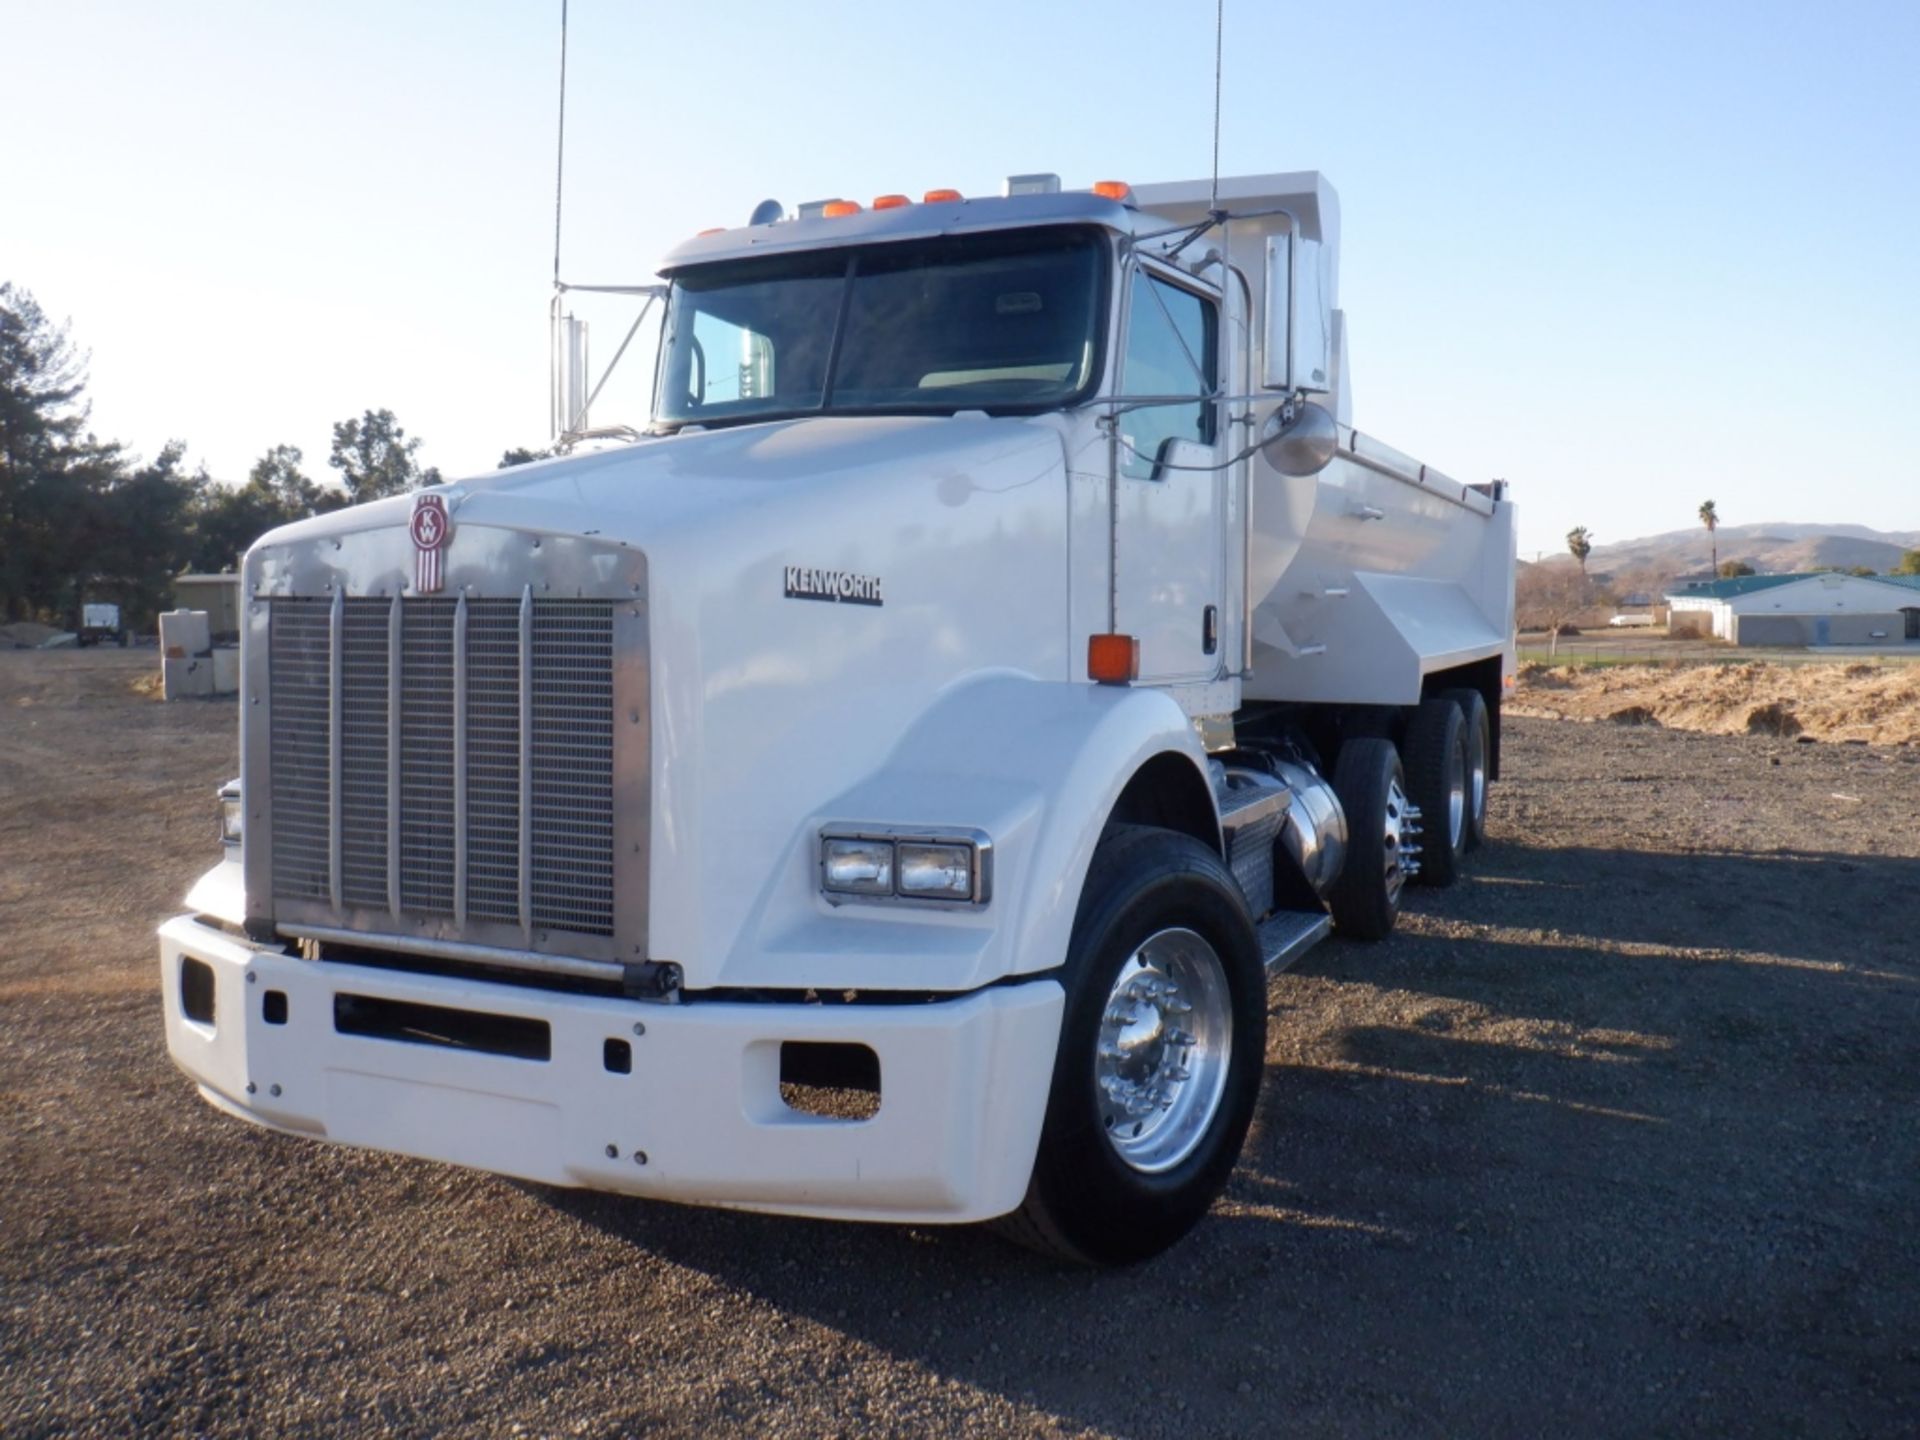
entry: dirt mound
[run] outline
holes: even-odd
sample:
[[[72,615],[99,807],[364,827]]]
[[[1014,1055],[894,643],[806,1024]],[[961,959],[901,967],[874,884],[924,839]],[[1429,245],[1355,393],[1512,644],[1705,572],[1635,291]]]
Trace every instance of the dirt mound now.
[[[37,648],[47,640],[64,632],[56,627],[29,621],[21,621],[0,626],[0,648]]]
[[[1506,707],[1510,713],[1724,733],[1890,745],[1920,744],[1920,665],[1844,663],[1793,665],[1733,662],[1686,665],[1631,665],[1553,668],[1532,663],[1521,668]]]
[[[1747,733],[1786,737],[1799,736],[1803,728],[1797,717],[1785,706],[1777,702],[1770,702],[1754,708],[1748,715],[1745,726]]]
[[[1520,667],[1518,674],[1522,685],[1538,689],[1567,689],[1572,683],[1566,676],[1563,670],[1538,662],[1528,662]]]

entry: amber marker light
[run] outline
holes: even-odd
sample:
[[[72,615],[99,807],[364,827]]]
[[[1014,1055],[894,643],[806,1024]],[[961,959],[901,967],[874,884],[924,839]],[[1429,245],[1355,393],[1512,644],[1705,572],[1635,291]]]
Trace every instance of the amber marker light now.
[[[698,231],[696,238],[702,238],[713,235],[724,233],[726,227],[712,227]]]
[[[940,188],[927,190],[923,196],[923,203],[940,203],[961,201],[963,197],[958,190],[947,188]]]
[[[863,209],[857,202],[842,200],[837,200],[827,203],[823,208],[822,213],[825,218],[836,218],[858,213]]]
[[[1112,180],[1102,180],[1095,183],[1092,187],[1093,194],[1125,204],[1132,204],[1133,194],[1131,187],[1127,182]]]
[[[912,203],[908,196],[901,194],[888,194],[875,197],[870,207],[875,211],[907,207]]]
[[[1088,672],[1091,679],[1102,684],[1129,684],[1137,678],[1139,669],[1139,644],[1136,638],[1128,635],[1111,633],[1090,635],[1088,654]]]

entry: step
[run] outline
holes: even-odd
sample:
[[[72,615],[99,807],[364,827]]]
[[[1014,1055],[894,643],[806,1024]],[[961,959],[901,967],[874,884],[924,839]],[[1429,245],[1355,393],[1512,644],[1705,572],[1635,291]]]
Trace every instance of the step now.
[[[1283,910],[1276,913],[1258,926],[1258,940],[1269,971],[1279,971],[1288,968],[1331,931],[1331,916],[1320,912],[1304,912]]]

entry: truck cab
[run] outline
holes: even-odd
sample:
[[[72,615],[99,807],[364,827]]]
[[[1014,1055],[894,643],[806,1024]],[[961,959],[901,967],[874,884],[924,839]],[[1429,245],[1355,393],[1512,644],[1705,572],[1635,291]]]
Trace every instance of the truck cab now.
[[[1352,430],[1337,279],[1337,203],[1323,178],[1312,174],[1066,192],[1052,177],[1017,177],[1002,196],[823,202],[694,238],[665,257],[653,414],[632,441],[333,513],[265,535],[243,566],[241,779],[225,796],[227,854],[160,933],[170,1051],[214,1105],[268,1126],[551,1182],[791,1213],[918,1222],[1000,1220],[1015,1237],[1076,1261],[1123,1262],[1167,1246],[1202,1216],[1238,1156],[1263,1069],[1266,979],[1330,931],[1383,938],[1409,882],[1450,880],[1482,832],[1511,633],[1512,509],[1500,485],[1466,486]],[[589,427],[568,398],[563,450]]]

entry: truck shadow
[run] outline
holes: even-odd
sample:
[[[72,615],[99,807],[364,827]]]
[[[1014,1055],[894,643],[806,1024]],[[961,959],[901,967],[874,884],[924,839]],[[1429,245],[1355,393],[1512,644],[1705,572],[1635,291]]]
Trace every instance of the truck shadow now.
[[[1116,1435],[1584,1430],[1605,1414],[1627,1429],[1733,1426],[1774,1386],[1784,1405],[1838,1367],[1891,1398],[1903,1388],[1886,1310],[1920,1260],[1902,1219],[1919,1198],[1920,1133],[1900,1119],[1919,1098],[1911,1038],[1920,1015],[1920,973],[1892,948],[1896,917],[1783,932],[1772,918],[1820,865],[1843,904],[1912,880],[1913,863],[1840,856],[1660,856],[1660,882],[1603,851],[1493,849],[1470,883],[1416,900],[1407,931],[1382,947],[1332,942],[1275,983],[1266,1085],[1242,1164],[1208,1222],[1166,1256],[1120,1273],[1057,1268],[976,1229],[863,1227],[653,1205],[582,1193],[544,1192],[552,1206],[640,1254],[692,1270],[802,1326],[820,1326],[873,1356],[941,1376],[967,1408],[1003,1402]],[[1656,894],[1742,897],[1716,910],[1712,932],[1658,915]],[[1553,892],[1554,939],[1524,933],[1527,887]],[[749,1429],[765,1396],[715,1417]],[[1566,887],[1591,895],[1570,935]]]
[[[1889,906],[1920,914],[1920,859],[1804,851],[1675,853],[1578,847],[1547,849],[1495,842],[1479,853],[1465,882],[1446,892],[1415,891],[1409,905],[1415,916],[1432,913],[1454,922],[1593,934],[1612,944],[1641,944],[1693,951],[1735,951],[1861,969],[1893,969],[1920,980],[1920,970],[1902,927],[1874,922]]]

